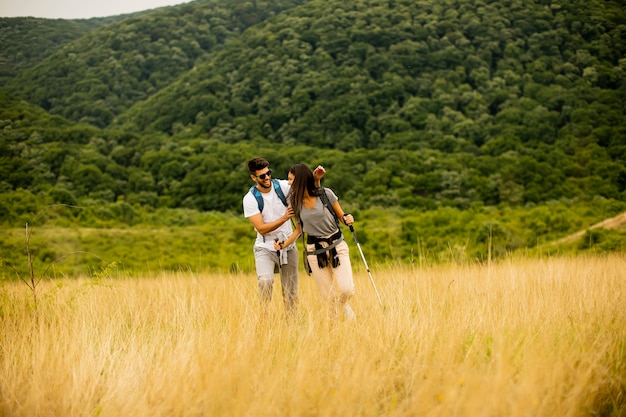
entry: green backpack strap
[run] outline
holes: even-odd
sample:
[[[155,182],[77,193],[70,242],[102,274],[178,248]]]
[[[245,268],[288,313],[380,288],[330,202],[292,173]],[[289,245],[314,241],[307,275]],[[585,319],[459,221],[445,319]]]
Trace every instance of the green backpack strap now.
[[[302,221],[298,219],[299,222],[301,227],[301,236],[303,248],[303,262],[304,268],[308,276],[309,275],[310,276],[312,272],[307,256],[307,250],[305,236],[303,229],[303,225]]]

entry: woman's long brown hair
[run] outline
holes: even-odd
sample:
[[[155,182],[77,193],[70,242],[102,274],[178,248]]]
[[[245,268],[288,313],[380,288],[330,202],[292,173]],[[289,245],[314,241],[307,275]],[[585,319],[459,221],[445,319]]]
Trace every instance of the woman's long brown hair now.
[[[288,170],[294,177],[289,194],[287,196],[297,218],[299,219],[306,191],[311,196],[319,196],[319,191],[315,184],[315,179],[312,171],[306,164],[295,164]]]

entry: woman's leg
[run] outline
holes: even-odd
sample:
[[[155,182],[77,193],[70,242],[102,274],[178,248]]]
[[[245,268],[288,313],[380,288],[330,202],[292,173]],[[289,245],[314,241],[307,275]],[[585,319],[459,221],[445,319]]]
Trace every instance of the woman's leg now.
[[[332,277],[332,270],[328,267],[320,268],[318,264],[317,255],[307,255],[307,257],[311,270],[312,275],[315,281],[320,294],[323,300],[329,303],[334,296],[334,292]],[[307,244],[307,251],[310,252],[315,250],[315,246],[312,244]]]
[[[316,255],[308,255],[307,258],[311,267],[312,273],[321,296],[324,301],[329,304],[331,317],[336,317],[339,309],[349,317],[354,318],[354,313],[347,303],[354,293],[354,284],[348,246],[346,242],[342,241],[336,247],[337,253],[340,263],[336,268],[332,268],[332,262],[329,260],[328,266],[324,268],[319,268]],[[314,245],[307,245],[307,251],[312,251],[315,249]],[[337,281],[337,288],[334,287],[333,278]]]
[[[345,304],[354,294],[355,290],[353,278],[353,275],[349,253],[349,248],[346,242],[342,240],[336,247],[337,253],[340,263],[333,271],[339,292],[340,301]]]

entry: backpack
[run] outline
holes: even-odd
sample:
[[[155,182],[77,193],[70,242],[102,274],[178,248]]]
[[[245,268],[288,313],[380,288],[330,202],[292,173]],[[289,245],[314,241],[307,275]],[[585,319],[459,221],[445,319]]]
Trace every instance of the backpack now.
[[[262,212],[264,207],[264,201],[261,194],[260,190],[255,186],[250,187],[250,193],[256,198],[260,212]],[[277,179],[272,179],[272,183],[275,191],[285,207],[289,206],[288,205],[287,201],[283,192]]]
[[[319,196],[324,206],[329,210],[336,222],[338,229],[340,229],[340,223],[334,210],[331,205],[327,195],[324,188],[320,186],[320,194]]]

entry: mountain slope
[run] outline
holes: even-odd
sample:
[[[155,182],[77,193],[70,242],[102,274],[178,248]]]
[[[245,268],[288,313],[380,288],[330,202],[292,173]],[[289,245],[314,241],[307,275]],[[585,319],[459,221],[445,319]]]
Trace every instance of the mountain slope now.
[[[270,159],[274,170],[284,173],[293,162],[322,163],[333,172],[326,183],[360,207],[376,206],[430,209],[453,207],[464,210],[484,206],[530,207],[552,201],[581,202],[602,198],[626,202],[626,146],[624,17],[617,1],[572,1],[559,6],[541,1],[435,0],[356,1],[314,0],[289,8],[287,2],[197,2],[128,19],[90,33],[21,75],[1,100],[0,161],[0,190],[10,194],[23,192],[65,201],[122,202],[153,207],[183,207],[200,210],[240,210],[240,195],[250,187],[244,161],[260,154]],[[28,119],[35,111],[14,98],[18,92],[34,94],[50,113],[41,113],[41,125]],[[59,120],[56,113],[107,127],[99,130],[91,125],[50,127]],[[10,204],[16,219],[27,204]],[[267,10],[261,17],[253,11]]]
[[[0,86],[8,80],[14,77],[22,70],[33,66],[49,56],[64,45],[105,24],[102,19],[79,20],[56,20],[25,17],[26,18],[0,18]]]
[[[51,113],[61,115],[71,120],[89,123],[99,127],[107,127],[115,116],[137,102],[145,99],[169,84],[210,55],[213,51],[221,49],[228,39],[239,36],[246,28],[301,2],[286,0],[245,2],[241,1],[197,0],[197,1],[134,16],[90,32],[59,50],[33,68],[23,72],[8,83],[4,90],[9,94],[18,96],[42,107]]]
[[[591,136],[602,146],[623,146],[622,132],[626,127],[623,102],[626,85],[626,42],[625,19],[618,1],[572,1],[562,5],[548,5],[543,2],[511,1],[359,0],[348,3],[337,0],[314,1],[290,10],[249,29],[242,36],[149,99],[141,102],[114,120],[114,125],[137,131],[151,130],[173,134],[185,129],[188,135],[207,135],[228,142],[266,138],[275,142],[304,144],[348,151],[357,148],[435,148],[446,152],[479,151],[494,155],[562,142],[570,146],[575,139]],[[614,149],[614,157],[624,162],[626,148]]]

